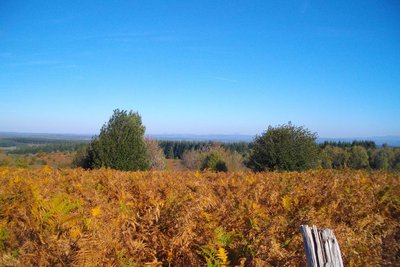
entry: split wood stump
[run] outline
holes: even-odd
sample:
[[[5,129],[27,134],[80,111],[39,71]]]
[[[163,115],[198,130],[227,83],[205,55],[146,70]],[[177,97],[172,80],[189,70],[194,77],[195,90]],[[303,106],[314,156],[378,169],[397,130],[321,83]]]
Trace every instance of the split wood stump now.
[[[311,267],[343,267],[343,263],[341,253],[338,242],[332,230],[330,229],[319,229],[315,226],[310,227],[307,225],[301,225],[300,228],[303,239],[305,252],[308,266]]]

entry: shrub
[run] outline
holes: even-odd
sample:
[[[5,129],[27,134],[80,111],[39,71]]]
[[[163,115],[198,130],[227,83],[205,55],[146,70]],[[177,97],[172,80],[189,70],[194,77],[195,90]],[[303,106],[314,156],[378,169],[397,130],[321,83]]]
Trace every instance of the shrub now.
[[[153,139],[146,138],[145,141],[147,153],[147,156],[149,160],[149,168],[152,170],[161,170],[165,169],[166,165],[166,163],[165,156],[163,151],[156,140],[151,140]]]
[[[310,169],[317,167],[318,161],[318,147],[316,143],[316,134],[310,132],[307,128],[293,126],[289,121],[289,124],[275,127],[268,127],[268,130],[260,136],[256,137],[253,148],[250,155],[248,166],[255,171],[276,170],[299,171]]]
[[[220,172],[227,172],[228,170],[226,164],[219,155],[215,153],[210,153],[212,154],[207,155],[204,160],[201,167],[201,170],[208,170]]]
[[[242,171],[247,170],[243,163],[243,156],[236,152],[232,152],[225,150],[222,146],[218,144],[214,144],[206,147],[200,150],[189,150],[184,153],[182,157],[183,163],[188,169],[193,170],[199,170],[210,169],[216,171]],[[218,161],[222,161],[220,162],[217,164]]]
[[[184,166],[191,170],[196,170],[200,168],[201,164],[201,152],[193,149],[186,151],[182,156],[182,162]]]

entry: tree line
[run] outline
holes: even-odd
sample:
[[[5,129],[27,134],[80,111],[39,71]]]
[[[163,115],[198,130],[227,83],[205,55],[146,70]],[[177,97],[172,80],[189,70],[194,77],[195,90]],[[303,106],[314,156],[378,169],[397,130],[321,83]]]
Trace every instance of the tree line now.
[[[28,145],[19,146],[14,149],[10,150],[9,151],[10,154],[33,154],[42,153],[63,152],[74,152],[84,147],[86,147],[87,143],[88,142],[72,141],[71,142],[49,143],[51,144],[36,145],[32,146]]]
[[[374,141],[366,140],[355,140],[351,142],[341,141],[325,141],[322,143],[320,145],[321,148],[325,148],[327,146],[331,146],[343,148],[347,148],[355,146],[361,146],[367,149],[374,149],[378,147]],[[383,145],[386,146],[388,145]]]
[[[192,150],[199,151],[204,150],[210,147],[218,145],[222,147],[226,150],[232,152],[237,152],[242,155],[246,155],[249,153],[252,143],[244,142],[238,142],[226,143],[210,141],[177,141],[161,140],[157,142],[162,149],[167,159],[182,159],[185,152]]]
[[[167,159],[181,159],[186,167],[193,169],[201,169],[202,163],[201,158],[213,153],[221,157],[226,157],[231,154],[237,152],[236,159],[240,156],[244,166],[256,170],[300,170],[313,168],[336,169],[352,168],[357,169],[392,170],[400,170],[400,148],[389,147],[385,145],[378,147],[374,141],[365,140],[348,142],[338,141],[326,141],[316,146],[312,145],[313,139],[310,143],[302,142],[303,148],[297,145],[297,149],[306,149],[304,155],[308,157],[313,157],[313,153],[317,155],[315,161],[310,164],[304,161],[298,162],[292,158],[289,158],[287,151],[291,149],[292,143],[285,144],[284,139],[272,141],[269,145],[272,155],[265,157],[265,153],[262,153],[257,160],[257,151],[263,146],[261,140],[258,141],[259,145],[254,149],[255,142],[248,143],[246,142],[224,143],[199,141],[159,141],[159,144],[162,149]],[[269,167],[263,167],[265,163],[258,165],[264,158],[271,158],[274,161],[269,163]],[[279,126],[271,135],[281,135],[277,132],[284,130],[285,126]],[[292,157],[297,157],[297,154],[291,153]],[[276,144],[276,148],[271,148],[274,144]],[[293,135],[293,128],[291,131],[290,135]],[[251,153],[252,160],[249,159]],[[220,152],[224,149],[224,153]]]
[[[400,170],[400,148],[396,147],[396,148],[385,146],[379,148],[375,146],[366,148],[367,147],[360,145],[342,146],[326,145],[321,151],[320,155],[321,167],[329,169],[331,168],[336,169],[352,168],[353,169],[364,169],[387,170]]]
[[[75,166],[87,168],[98,168],[105,167],[123,170],[135,170],[162,169],[166,166],[165,159],[180,159],[188,169],[220,171],[238,171],[248,169],[255,171],[300,171],[319,168],[336,169],[348,168],[365,169],[400,170],[400,148],[383,147],[378,149],[373,141],[355,141],[351,143],[341,142],[325,142],[317,145],[317,134],[310,131],[306,127],[292,125],[291,123],[275,126],[269,126],[265,132],[255,138],[253,142],[227,143],[176,141],[157,141],[144,138],[145,128],[142,124],[141,116],[136,112],[121,110],[116,109],[108,122],[103,125],[98,136],[94,137],[88,146],[79,150],[74,161]]]

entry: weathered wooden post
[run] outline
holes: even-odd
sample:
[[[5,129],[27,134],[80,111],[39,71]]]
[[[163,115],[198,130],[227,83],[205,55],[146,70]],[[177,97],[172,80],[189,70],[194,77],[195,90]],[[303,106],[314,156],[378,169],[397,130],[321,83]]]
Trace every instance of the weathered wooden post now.
[[[300,228],[303,238],[305,252],[308,266],[311,267],[343,267],[343,263],[339,245],[335,236],[331,229],[319,229],[315,226],[310,227],[307,225],[301,225]]]

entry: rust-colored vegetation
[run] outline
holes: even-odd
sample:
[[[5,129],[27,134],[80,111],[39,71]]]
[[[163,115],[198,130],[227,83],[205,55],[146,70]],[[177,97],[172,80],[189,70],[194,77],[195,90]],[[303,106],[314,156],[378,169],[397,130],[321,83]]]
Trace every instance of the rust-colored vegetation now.
[[[155,172],[126,172],[110,170],[53,169],[47,166],[41,169],[0,168],[0,265],[11,266],[194,266],[305,266],[305,259],[299,225],[312,224],[333,229],[341,247],[345,266],[360,266],[397,265],[400,259],[400,175],[395,173],[358,171],[316,171],[281,173],[243,173]]]

